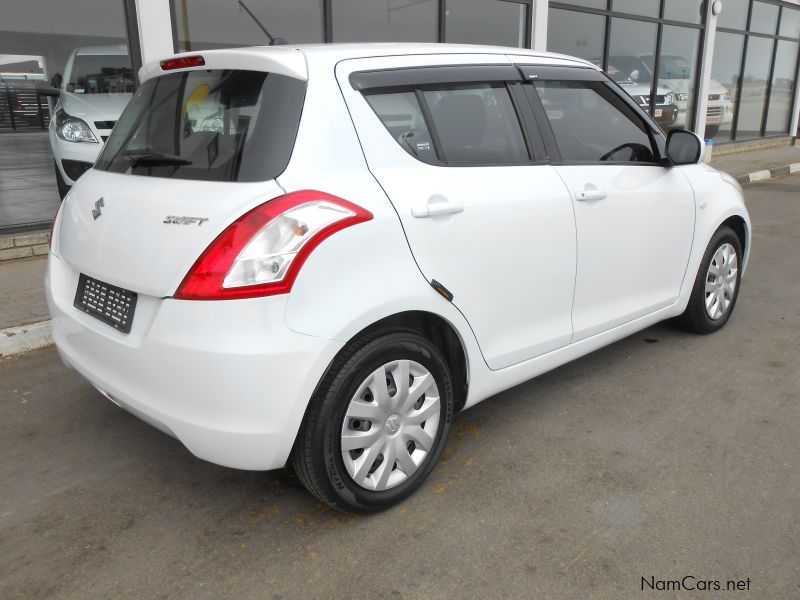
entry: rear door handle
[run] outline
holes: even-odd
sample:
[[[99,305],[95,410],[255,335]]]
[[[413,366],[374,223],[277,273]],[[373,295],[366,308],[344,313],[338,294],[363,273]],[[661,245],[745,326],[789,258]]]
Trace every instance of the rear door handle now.
[[[597,189],[586,189],[586,190],[575,192],[575,199],[578,201],[593,201],[602,200],[608,197],[605,191]]]
[[[464,208],[461,204],[450,202],[438,202],[434,203],[430,203],[422,206],[413,207],[411,211],[413,217],[418,218],[425,218],[444,215],[460,213],[463,212]]]

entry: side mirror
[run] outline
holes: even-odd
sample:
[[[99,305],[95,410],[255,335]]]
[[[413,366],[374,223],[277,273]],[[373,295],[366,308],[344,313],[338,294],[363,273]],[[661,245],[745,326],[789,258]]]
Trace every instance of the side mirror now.
[[[635,82],[639,80],[640,74],[639,70],[633,70],[630,74],[629,79],[630,77],[630,80]]]
[[[40,96],[49,97],[53,97],[58,98],[61,92],[59,88],[48,86],[43,86],[41,87],[37,87],[36,91]]]
[[[673,130],[668,133],[666,145],[666,155],[675,166],[693,164],[700,162],[702,156],[704,145],[701,139],[695,133],[685,130]]]

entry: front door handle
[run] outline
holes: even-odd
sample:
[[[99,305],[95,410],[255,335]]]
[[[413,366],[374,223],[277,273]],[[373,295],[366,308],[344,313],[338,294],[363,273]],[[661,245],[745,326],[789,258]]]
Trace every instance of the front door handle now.
[[[578,201],[595,201],[602,200],[608,197],[605,191],[597,189],[584,189],[586,190],[575,192],[575,199]]]
[[[413,207],[411,211],[413,217],[418,218],[425,218],[444,215],[454,214],[463,212],[464,208],[461,204],[448,201],[449,202],[439,202],[431,203],[421,206]]]

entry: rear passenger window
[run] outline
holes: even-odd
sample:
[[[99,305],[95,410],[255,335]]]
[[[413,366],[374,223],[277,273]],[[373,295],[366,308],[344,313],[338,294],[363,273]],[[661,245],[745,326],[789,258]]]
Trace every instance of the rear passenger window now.
[[[526,162],[530,159],[522,129],[507,89],[502,83],[481,83],[419,87],[427,113],[423,110],[416,90],[366,92],[365,98],[391,135],[409,154],[426,163],[471,164],[502,164]]]
[[[507,90],[504,85],[484,83],[460,85],[434,90],[427,89],[422,92],[431,114],[435,131],[441,144],[441,150],[446,162],[481,163],[497,164],[502,163],[515,163],[527,161],[529,157],[521,127]]]
[[[437,157],[431,136],[415,93],[412,89],[407,91],[384,93],[369,93],[365,98],[389,132],[401,146],[410,154],[421,161],[429,163],[437,163]]]
[[[543,104],[563,161],[590,162],[655,162],[651,141],[643,122],[630,112],[616,95],[602,83],[570,81],[539,81],[534,84]]]

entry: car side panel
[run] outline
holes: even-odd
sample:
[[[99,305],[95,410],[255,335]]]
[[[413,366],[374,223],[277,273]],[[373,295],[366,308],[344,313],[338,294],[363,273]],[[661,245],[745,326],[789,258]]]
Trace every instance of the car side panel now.
[[[326,95],[320,99],[312,98],[307,105],[298,137],[298,147],[289,167],[279,180],[286,189],[318,188],[362,205],[375,215],[374,220],[343,231],[325,241],[306,262],[287,303],[286,320],[290,328],[298,332],[346,342],[367,326],[389,315],[411,310],[421,310],[440,315],[453,325],[461,340],[467,357],[469,386],[466,407],[632,334],[660,321],[680,314],[685,308],[699,263],[709,239],[721,222],[732,215],[741,215],[750,224],[739,193],[722,180],[720,174],[704,165],[684,167],[699,202],[707,206],[698,210],[696,229],[687,271],[679,299],[672,305],[554,351],[497,371],[490,370],[483,359],[475,337],[463,315],[453,306],[435,293],[414,264],[397,215],[376,180],[368,173],[355,130],[341,95],[330,95],[334,62],[309,63],[310,91],[316,90],[318,82]],[[315,137],[313,147],[308,147],[311,133],[325,130],[327,134]],[[351,257],[352,263],[342,263],[342,256]],[[327,309],[319,310],[321,298]],[[333,145],[340,151],[330,152]]]
[[[369,171],[349,113],[334,76],[335,63],[317,57],[318,61],[309,61],[309,80],[306,101],[293,154],[288,167],[278,180],[284,190],[317,189],[339,196],[370,211],[374,219],[342,231],[324,241],[309,257],[300,272],[288,300],[285,315],[288,327],[299,333],[346,342],[366,327],[388,316],[407,311],[426,311],[439,315],[451,323],[462,340],[470,363],[485,366],[470,328],[461,313],[430,286],[416,265],[396,212],[383,190]]]

